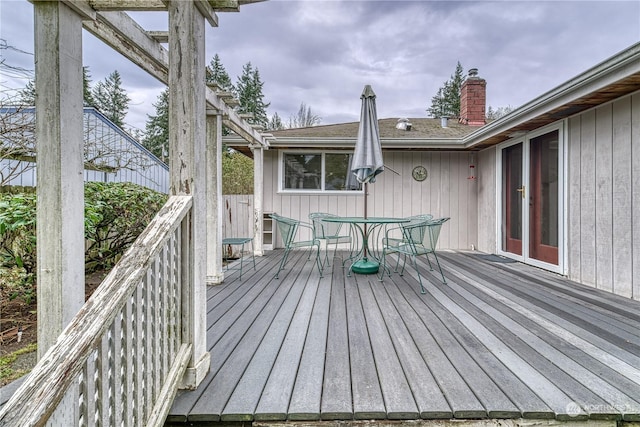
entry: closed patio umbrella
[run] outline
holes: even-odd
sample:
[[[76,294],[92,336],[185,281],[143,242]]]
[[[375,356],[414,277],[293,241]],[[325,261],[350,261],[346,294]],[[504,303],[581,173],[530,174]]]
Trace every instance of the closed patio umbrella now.
[[[359,128],[358,133],[351,170],[359,182],[364,184],[364,217],[367,218],[367,196],[369,183],[374,183],[377,175],[384,171],[383,161],[378,124],[375,98],[377,97],[370,85],[366,85],[361,96],[362,101]],[[353,265],[353,271],[367,274],[377,272],[378,268],[378,263],[372,262],[367,259],[367,247],[365,243],[364,250],[364,258]],[[365,231],[366,236],[366,224],[364,224]]]

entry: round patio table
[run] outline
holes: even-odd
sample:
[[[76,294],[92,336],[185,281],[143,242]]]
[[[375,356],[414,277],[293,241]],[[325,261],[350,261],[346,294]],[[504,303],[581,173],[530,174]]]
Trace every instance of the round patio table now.
[[[378,272],[380,260],[369,245],[371,237],[384,225],[405,223],[411,220],[404,218],[374,217],[326,217],[322,221],[330,222],[348,224],[358,230],[362,240],[362,245],[351,259],[356,259],[350,266],[349,273],[352,271],[359,274],[374,274]]]

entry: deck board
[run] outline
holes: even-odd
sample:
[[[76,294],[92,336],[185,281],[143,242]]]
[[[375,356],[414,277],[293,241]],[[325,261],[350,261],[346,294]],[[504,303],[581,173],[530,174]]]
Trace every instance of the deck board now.
[[[196,391],[180,391],[167,418],[171,422],[247,422],[382,419],[515,418],[573,420],[640,420],[640,303],[568,281],[557,275],[515,262],[497,262],[501,258],[468,252],[445,252],[439,255],[449,284],[444,284],[422,259],[418,264],[428,293],[420,295],[416,272],[408,266],[403,276],[393,273],[381,282],[376,276],[348,275],[339,262],[325,268],[321,278],[307,252],[294,251],[279,279],[273,278],[283,251],[272,251],[256,259],[256,271],[246,267],[241,280],[235,270],[227,271],[224,284],[208,287],[207,340],[212,357],[211,370]]]

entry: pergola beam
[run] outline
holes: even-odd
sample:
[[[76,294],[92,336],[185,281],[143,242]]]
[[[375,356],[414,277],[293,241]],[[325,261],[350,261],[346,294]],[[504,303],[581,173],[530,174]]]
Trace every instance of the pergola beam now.
[[[164,84],[168,84],[168,50],[157,41],[124,12],[97,12],[95,21],[83,21],[84,28],[115,50],[123,55]],[[207,107],[221,112],[228,127],[249,143],[258,143],[262,145],[266,145],[264,138],[244,120],[218,96],[214,91],[207,87],[206,92]]]

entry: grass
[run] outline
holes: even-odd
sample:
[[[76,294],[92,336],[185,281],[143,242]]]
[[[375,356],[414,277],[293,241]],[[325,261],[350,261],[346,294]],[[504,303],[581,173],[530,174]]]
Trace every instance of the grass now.
[[[29,372],[31,369],[15,369],[14,364],[19,356],[37,351],[37,343],[32,343],[25,347],[4,356],[0,357],[0,383],[7,383],[19,378]]]

